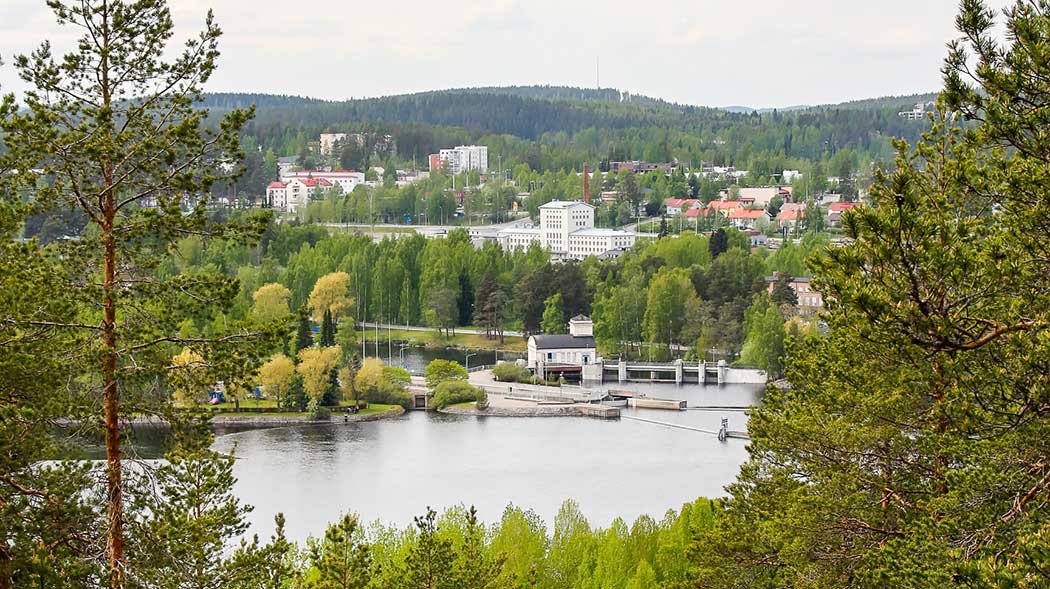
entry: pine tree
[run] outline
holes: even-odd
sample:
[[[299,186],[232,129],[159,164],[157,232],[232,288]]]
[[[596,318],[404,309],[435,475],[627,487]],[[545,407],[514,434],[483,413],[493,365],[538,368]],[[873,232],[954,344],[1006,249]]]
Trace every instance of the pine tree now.
[[[300,308],[296,336],[295,347],[296,357],[298,352],[313,346],[313,332],[312,323],[310,319],[308,310],[305,306]]]
[[[713,261],[715,259],[720,255],[728,250],[729,243],[728,236],[724,228],[720,227],[712,233],[709,239],[709,252]]]
[[[316,576],[312,577],[306,589],[363,589],[368,586],[371,580],[371,566],[372,558],[367,544],[361,540],[361,531],[356,515],[344,515],[339,522],[328,527],[322,541],[314,545],[310,553],[309,566],[316,571]]]
[[[163,413],[166,399],[153,406],[139,405],[157,398],[137,393],[166,376],[173,345],[183,345],[179,327],[185,319],[219,316],[236,294],[236,281],[211,271],[168,277],[154,271],[176,241],[189,234],[237,242],[259,237],[268,218],[251,214],[238,224],[212,222],[207,212],[212,187],[230,182],[238,173],[224,173],[216,163],[241,161],[239,131],[253,113],[234,109],[221,120],[205,126],[208,114],[194,107],[216,66],[219,30],[209,13],[201,34],[189,41],[171,61],[164,61],[173,26],[168,6],[161,0],[134,3],[88,1],[67,4],[48,2],[60,23],[85,32],[70,55],[56,59],[48,45],[30,55],[17,55],[14,65],[28,86],[19,109],[4,108],[0,129],[7,153],[40,158],[30,166],[14,168],[50,179],[26,194],[41,211],[69,209],[80,211],[89,224],[76,241],[51,244],[47,257],[62,262],[56,272],[67,284],[50,295],[70,305],[65,319],[54,329],[84,337],[77,347],[52,352],[84,370],[79,383],[99,383],[90,394],[99,396],[106,454],[104,490],[107,518],[106,558],[110,588],[124,588],[128,567],[124,527],[126,482],[123,458],[122,419],[137,412]],[[246,325],[225,321],[219,330],[193,342],[208,360],[209,370],[230,382],[247,378],[265,348]]]
[[[426,515],[414,518],[417,535],[415,542],[411,547],[408,559],[408,577],[411,581],[412,586],[428,589],[451,589],[457,586],[452,567],[454,552],[451,542],[439,535],[436,520],[436,512],[428,507]]]
[[[329,310],[325,310],[322,321],[319,343],[321,347],[327,347],[335,345],[335,325],[332,319],[332,315]]]

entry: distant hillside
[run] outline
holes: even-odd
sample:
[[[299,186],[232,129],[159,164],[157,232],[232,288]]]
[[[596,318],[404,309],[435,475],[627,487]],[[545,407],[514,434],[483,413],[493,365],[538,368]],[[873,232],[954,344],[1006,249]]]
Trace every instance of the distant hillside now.
[[[932,92],[928,93],[892,96],[863,99],[835,104],[828,104],[809,108],[820,109],[861,110],[873,110],[887,108],[892,108],[896,109],[905,108],[910,108],[919,102],[928,102],[936,100],[938,93]]]
[[[567,96],[568,89],[537,87],[521,87],[505,89],[459,89],[344,101],[325,101],[296,97],[247,94],[217,94],[206,97],[203,105],[218,112],[255,103],[257,107],[256,125],[282,124],[313,129],[336,128],[350,124],[417,124],[459,127],[473,133],[507,134],[527,139],[537,139],[545,133],[557,132],[574,133],[587,128],[621,129],[639,127],[662,126],[696,129],[704,126],[730,124],[738,116],[717,109],[677,105],[648,98],[611,101],[611,91],[594,91],[601,99],[536,98],[523,95]],[[587,91],[580,91],[579,96],[588,96]]]
[[[322,132],[353,132],[392,136],[395,149],[383,154],[344,153],[341,166],[363,168],[368,158],[396,158],[408,165],[420,165],[429,153],[454,145],[477,141],[490,147],[490,162],[499,161],[506,169],[525,163],[533,170],[550,171],[582,169],[582,165],[618,160],[679,161],[695,167],[702,162],[735,166],[767,179],[782,170],[804,168],[809,162],[826,162],[843,151],[847,152],[834,165],[847,161],[856,166],[865,159],[893,159],[892,137],[914,142],[928,125],[925,121],[908,121],[896,113],[920,100],[933,99],[933,94],[878,98],[835,105],[755,111],[742,107],[739,113],[723,109],[678,104],[644,96],[622,94],[616,89],[587,89],[553,86],[453,89],[365,99],[330,101],[302,97],[236,93],[208,95],[203,102],[216,117],[229,109],[256,104],[256,117],[244,129],[253,144],[279,155],[310,154],[309,144]]]

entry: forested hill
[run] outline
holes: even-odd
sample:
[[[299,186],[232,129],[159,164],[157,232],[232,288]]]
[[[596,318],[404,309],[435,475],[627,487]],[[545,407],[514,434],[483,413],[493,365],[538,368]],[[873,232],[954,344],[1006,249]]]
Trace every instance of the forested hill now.
[[[763,175],[828,158],[846,148],[862,158],[893,158],[891,138],[898,137],[914,142],[926,127],[925,121],[909,121],[897,116],[899,110],[910,110],[916,102],[933,95],[891,97],[792,111],[734,113],[718,108],[682,105],[642,96],[621,99],[620,91],[544,86],[454,89],[376,98],[330,101],[299,97],[256,94],[210,94],[202,103],[217,115],[231,108],[257,104],[256,119],[245,129],[257,145],[281,155],[301,154],[319,132],[334,131],[383,133],[393,135],[401,161],[417,161],[439,148],[463,142],[479,142],[490,146],[490,157],[501,157],[504,164],[528,163],[533,170],[575,169],[588,161],[635,159],[654,161],[681,161],[694,166],[702,162],[737,166]]]
[[[695,130],[711,125],[724,125],[744,118],[718,109],[674,105],[649,99],[643,103],[602,100],[580,100],[533,98],[511,94],[500,94],[491,89],[438,91],[405,95],[331,102],[281,96],[214,94],[206,97],[204,106],[219,110],[257,103],[257,122],[262,125],[278,122],[310,128],[341,127],[356,123],[381,124],[400,124],[413,123],[463,128],[474,133],[508,134],[527,139],[536,139],[548,132],[574,133],[587,128],[619,129],[633,127],[664,126]]]

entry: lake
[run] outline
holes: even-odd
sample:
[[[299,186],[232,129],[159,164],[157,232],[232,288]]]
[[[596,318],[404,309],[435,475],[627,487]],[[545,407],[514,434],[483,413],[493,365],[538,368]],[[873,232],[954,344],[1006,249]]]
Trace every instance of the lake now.
[[[236,451],[237,496],[256,509],[250,516],[254,531],[267,538],[271,532],[273,517],[279,510],[286,515],[288,536],[296,541],[320,533],[343,512],[356,512],[368,523],[377,519],[404,526],[429,506],[439,511],[455,504],[475,505],[484,521],[494,523],[509,503],[535,510],[549,526],[564,499],[575,499],[592,525],[606,526],[617,516],[629,522],[644,513],[656,518],[700,496],[719,497],[747,457],[745,440],[731,439],[722,444],[712,435],[633,420],[606,421],[590,418],[482,418],[411,412],[399,418],[365,423],[313,425],[239,431],[219,431],[214,447],[222,452]],[[759,402],[762,387],[743,385],[677,387],[665,384],[611,385],[642,390],[654,397],[687,399],[690,405],[736,406]],[[627,410],[623,414],[717,430],[723,417],[730,418],[730,429],[743,430],[747,420],[743,411],[690,409],[685,411]]]

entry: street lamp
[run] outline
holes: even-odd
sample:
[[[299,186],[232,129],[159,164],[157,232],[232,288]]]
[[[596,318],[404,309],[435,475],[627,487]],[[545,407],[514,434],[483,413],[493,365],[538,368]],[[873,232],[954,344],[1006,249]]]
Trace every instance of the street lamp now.
[[[403,350],[410,346],[409,345],[405,343],[401,343],[400,346],[399,351],[400,365],[403,369],[405,367],[403,355]]]
[[[465,368],[468,373],[469,373],[469,358],[478,354],[474,353],[467,353],[465,359]]]

